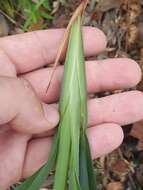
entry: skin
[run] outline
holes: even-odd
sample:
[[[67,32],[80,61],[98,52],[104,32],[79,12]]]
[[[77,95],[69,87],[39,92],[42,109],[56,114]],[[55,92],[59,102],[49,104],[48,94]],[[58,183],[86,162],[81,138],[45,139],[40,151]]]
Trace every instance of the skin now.
[[[46,93],[46,88],[49,81],[51,69],[42,66],[53,63],[64,32],[63,28],[55,30],[48,30],[35,32],[0,38],[0,128],[0,189],[4,190],[21,179],[29,176],[45,163],[51,146],[54,130],[58,123],[59,119],[59,115],[57,109],[57,104],[59,97],[61,83],[63,72],[63,66],[58,66],[48,93]],[[138,91],[131,91],[94,99],[89,99],[88,104],[88,112],[89,116],[88,125],[88,135],[93,159],[106,154],[112,151],[120,145],[123,139],[123,132],[120,126],[132,123],[143,119],[143,93]],[[135,61],[125,58],[120,58],[116,59],[98,60],[86,62],[87,81],[88,93],[126,89],[137,85],[141,78],[141,70]],[[106,38],[102,31],[87,26],[84,30],[84,45],[86,57],[95,56],[105,49],[106,45]]]

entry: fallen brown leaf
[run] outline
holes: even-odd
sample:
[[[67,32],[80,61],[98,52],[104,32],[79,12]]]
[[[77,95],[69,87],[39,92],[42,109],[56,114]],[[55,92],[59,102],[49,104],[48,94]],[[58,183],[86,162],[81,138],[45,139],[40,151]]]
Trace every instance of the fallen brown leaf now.
[[[139,150],[143,150],[143,120],[134,124],[133,125],[132,129],[131,130],[130,135],[138,139],[139,141],[137,148]]]
[[[130,135],[142,141],[143,141],[143,120],[141,121],[140,121],[134,124],[131,130]]]
[[[128,28],[127,33],[126,39],[126,43],[127,49],[131,49],[132,47],[137,41],[139,33],[139,29],[137,23],[138,20],[141,12],[141,6],[139,1],[137,0],[130,0],[130,1],[128,0],[127,7],[127,16],[126,20]]]
[[[121,175],[119,174],[124,174],[128,172],[128,168],[129,169],[127,164],[126,164],[124,160],[117,160],[117,161],[112,167],[113,171],[118,174]]]

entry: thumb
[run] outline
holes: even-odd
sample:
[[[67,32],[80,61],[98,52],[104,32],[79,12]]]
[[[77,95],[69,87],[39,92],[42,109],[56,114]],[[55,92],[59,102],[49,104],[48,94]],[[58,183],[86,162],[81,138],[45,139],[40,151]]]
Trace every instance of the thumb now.
[[[40,102],[34,91],[29,83],[29,82],[24,79],[20,78],[8,77],[0,77],[0,125],[7,123],[9,123],[12,127],[14,129],[17,131],[32,134],[41,133],[49,130],[53,128],[57,125],[59,120],[59,116],[57,110],[51,106]]]

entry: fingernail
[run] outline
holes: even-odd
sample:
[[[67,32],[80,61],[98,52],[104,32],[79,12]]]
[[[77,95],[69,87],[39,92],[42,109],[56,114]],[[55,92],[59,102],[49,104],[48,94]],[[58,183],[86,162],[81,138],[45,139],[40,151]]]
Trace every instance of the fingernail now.
[[[59,121],[59,114],[56,108],[55,108],[50,105],[46,104],[43,103],[43,109],[46,120],[48,120],[49,123],[53,126],[57,126],[57,125]]]

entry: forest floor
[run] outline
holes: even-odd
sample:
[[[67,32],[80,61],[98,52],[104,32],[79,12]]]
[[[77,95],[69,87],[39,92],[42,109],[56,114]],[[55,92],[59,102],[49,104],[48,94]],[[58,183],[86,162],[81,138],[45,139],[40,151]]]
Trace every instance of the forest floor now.
[[[101,59],[117,57],[128,57],[137,61],[139,65],[143,68],[143,0],[91,0],[84,17],[84,25],[93,26],[102,29],[107,36],[108,42],[107,48],[103,53],[96,57],[96,59]],[[119,148],[110,154],[96,160],[95,163],[97,170],[97,176],[98,190],[139,190],[143,189],[143,121],[130,125],[123,128],[125,135],[124,141]],[[36,30],[46,28],[53,28],[66,27],[71,16],[80,1],[81,0],[61,0],[47,1],[48,3],[39,5],[35,8],[35,3],[25,4],[19,3],[19,6],[11,3],[14,0],[6,0],[4,5],[0,1],[0,36],[4,36],[10,34],[23,33],[21,32]],[[143,91],[143,81],[135,88]],[[52,182],[51,178],[43,189],[47,190]],[[102,96],[108,94],[108,92],[102,94]],[[116,91],[111,93],[117,93]]]

